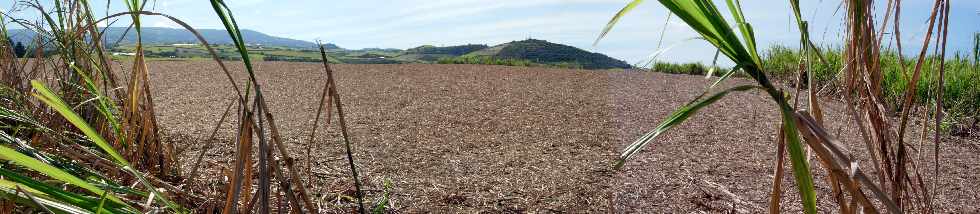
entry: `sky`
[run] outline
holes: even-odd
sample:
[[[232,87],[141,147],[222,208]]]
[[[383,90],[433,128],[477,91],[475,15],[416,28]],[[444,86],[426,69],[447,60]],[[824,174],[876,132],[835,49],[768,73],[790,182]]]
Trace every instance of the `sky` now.
[[[703,40],[691,40],[698,35],[674,16],[668,23],[667,10],[656,1],[646,1],[624,17],[608,36],[593,47],[593,43],[609,19],[630,0],[367,0],[345,1],[308,0],[226,0],[241,28],[256,30],[270,35],[310,41],[319,40],[336,44],[347,49],[374,48],[395,48],[404,49],[424,45],[496,44],[529,38],[542,39],[601,53],[633,63],[646,59],[657,50],[663,32],[661,48],[671,47],[658,60],[678,62],[710,62],[715,50]],[[742,5],[746,18],[754,27],[760,49],[776,44],[797,47],[799,35],[788,1],[768,0],[743,0]],[[841,21],[843,17],[839,0],[802,0],[801,5],[805,17],[811,24],[811,36],[820,45],[840,45],[843,37]],[[950,52],[971,50],[973,33],[980,31],[980,0],[952,1],[948,47]],[[202,0],[150,0],[150,10],[171,15],[191,24],[195,28],[223,28],[208,1]],[[907,0],[902,2],[901,29],[904,50],[916,50],[920,47],[933,2],[926,0]],[[144,25],[156,27],[179,27],[168,20],[160,18],[144,18]],[[110,12],[125,11],[122,1],[113,1],[108,6]],[[105,13],[106,2],[92,1],[97,13]],[[10,11],[12,2],[0,3],[3,12]],[[34,14],[14,12],[14,17],[29,18]],[[724,1],[716,0],[722,12],[727,13]],[[886,0],[876,0],[878,7],[884,7]],[[113,26],[120,26],[129,20],[123,19]],[[888,35],[885,40],[895,39]]]

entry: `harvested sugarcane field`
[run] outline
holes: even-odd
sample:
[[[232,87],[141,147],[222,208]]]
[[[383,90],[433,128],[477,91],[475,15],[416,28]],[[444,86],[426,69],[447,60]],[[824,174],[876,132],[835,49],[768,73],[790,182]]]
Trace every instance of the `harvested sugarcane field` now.
[[[878,0],[789,1],[691,0],[404,0],[400,1],[138,0],[20,0],[0,2],[0,213],[133,214],[184,213],[375,213],[980,213],[980,69],[980,2],[940,0],[914,1]]]
[[[674,131],[619,172],[611,168],[623,142],[634,140],[643,131],[655,128],[654,122],[702,92],[696,86],[707,86],[713,82],[700,76],[624,71],[594,71],[478,65],[333,65],[333,69],[358,163],[363,187],[370,199],[388,193],[392,210],[403,212],[471,213],[476,212],[640,212],[644,210],[667,212],[703,211],[712,212],[764,212],[769,184],[754,180],[771,180],[774,147],[775,108],[761,93],[738,93],[716,104]],[[351,186],[339,129],[325,129],[311,142],[309,138],[323,81],[327,78],[321,63],[256,63],[257,77],[265,90],[282,137],[300,169],[311,163],[312,194],[325,205],[344,202]],[[168,106],[157,111],[163,137],[190,151],[198,151],[236,95],[220,84],[206,84],[225,80],[216,65],[206,62],[150,62],[149,69],[164,71],[150,75],[156,105]],[[980,199],[973,190],[980,185],[966,181],[979,179],[980,143],[976,140],[954,139],[943,150],[944,164],[937,200],[949,207],[941,212],[968,212],[980,209],[973,201]],[[219,185],[232,158],[235,127],[227,122],[218,130],[216,148],[204,156],[202,176]],[[857,130],[839,119],[842,115],[838,102],[827,99],[828,128],[835,133],[851,134]],[[859,139],[840,139],[849,148],[862,148]],[[746,84],[749,80],[736,78],[729,85]],[[192,160],[197,152],[187,152],[181,160]],[[799,207],[786,206],[784,212],[801,212]],[[820,196],[830,195],[829,189],[822,189]],[[825,212],[833,212],[829,206],[820,208]],[[734,111],[740,106],[751,111]],[[167,81],[179,77],[188,81]],[[185,169],[197,163],[183,163]]]

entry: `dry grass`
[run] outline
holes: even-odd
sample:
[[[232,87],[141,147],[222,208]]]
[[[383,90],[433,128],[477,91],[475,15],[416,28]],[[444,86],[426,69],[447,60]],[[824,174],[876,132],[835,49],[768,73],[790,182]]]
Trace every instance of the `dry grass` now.
[[[717,185],[732,192],[740,202],[736,208],[748,212],[763,212],[767,203],[770,183],[773,168],[776,110],[764,94],[738,93],[705,110],[625,166],[626,173],[613,172],[611,167],[621,147],[699,93],[709,81],[697,76],[611,71],[581,71],[557,69],[462,65],[333,65],[344,106],[369,200],[381,194],[381,181],[387,177],[393,181],[392,209],[403,212],[552,211],[576,212],[695,211],[728,212],[734,199],[720,192]],[[220,84],[206,84],[225,81],[212,62],[150,62],[150,75],[163,137],[190,146],[182,159],[195,156],[234,94]],[[256,63],[256,71],[291,154],[305,154],[306,144],[323,81],[322,65],[314,63],[275,63]],[[940,212],[980,212],[979,196],[969,190],[979,188],[976,162],[980,162],[980,141],[973,139],[947,139],[943,150],[942,183],[938,185]],[[314,195],[322,206],[329,208],[339,194],[353,196],[339,129],[321,129],[313,147]],[[852,137],[841,139],[864,164],[870,163],[858,134],[843,115],[840,102],[825,99],[825,120],[832,135]],[[234,125],[224,124],[218,135],[222,142],[205,159],[203,178],[219,188],[221,167],[230,166]],[[801,212],[795,188],[786,188],[783,212]],[[817,186],[822,211],[836,211],[829,188]],[[822,181],[825,171],[815,169],[817,180]],[[728,85],[746,84],[748,80],[736,79]],[[299,163],[306,163],[304,155],[295,155]],[[792,179],[785,179],[784,187],[793,187]],[[908,136],[920,136],[913,127]],[[735,107],[752,109],[748,111],[732,111]],[[230,69],[243,70],[238,64]],[[924,148],[926,158],[931,148]]]

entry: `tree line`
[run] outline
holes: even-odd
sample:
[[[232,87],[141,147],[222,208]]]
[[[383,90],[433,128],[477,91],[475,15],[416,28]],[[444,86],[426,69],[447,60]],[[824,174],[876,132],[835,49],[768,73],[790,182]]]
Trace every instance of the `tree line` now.
[[[18,41],[15,43],[10,37],[6,37],[5,43],[8,45],[13,44],[13,47],[14,55],[20,58],[26,57],[27,52],[27,48],[26,47],[22,42]]]

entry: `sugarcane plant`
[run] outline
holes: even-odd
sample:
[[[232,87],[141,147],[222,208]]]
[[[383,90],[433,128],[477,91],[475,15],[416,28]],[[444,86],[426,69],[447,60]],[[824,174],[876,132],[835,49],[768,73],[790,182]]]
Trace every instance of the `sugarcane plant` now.
[[[222,0],[209,1],[242,58],[247,78],[243,89],[206,39],[188,24],[170,15],[145,10],[148,1],[124,0],[126,11],[95,18],[88,0],[54,0],[52,9],[37,1],[18,1],[14,7],[37,11],[41,18],[41,23],[17,18],[8,11],[0,13],[0,102],[0,209],[8,210],[16,208],[27,212],[72,213],[156,213],[221,212],[225,213],[290,211],[296,213],[319,212],[320,206],[307,189],[308,180],[302,178],[280,135],[257,80],[244,39],[230,10]],[[149,79],[149,69],[143,53],[141,19],[146,16],[162,17],[188,30],[209,53],[228,81],[228,89],[235,93],[205,146],[198,154],[188,174],[180,168],[179,157],[185,148],[160,140]],[[208,183],[196,180],[202,157],[210,149],[218,129],[232,111],[237,113],[238,130],[232,145],[235,149],[234,162],[224,189],[206,191]],[[113,59],[106,52],[105,29],[96,23],[116,23],[111,19],[127,17],[132,20],[124,33],[135,33],[136,54],[128,61]],[[344,136],[348,159],[356,185],[358,200],[362,197],[344,116],[330,69],[326,67],[329,80],[324,95],[335,102]],[[7,30],[7,23],[17,24],[38,34],[30,48],[35,52],[16,54]],[[132,63],[128,71],[113,68],[124,62]],[[272,194],[288,203],[270,204]],[[258,142],[257,154],[253,153],[254,142]],[[253,188],[252,180],[257,180],[257,188]],[[362,203],[358,210],[366,213]],[[229,110],[236,105],[237,111]]]
[[[891,129],[882,115],[879,83],[881,74],[877,61],[884,25],[878,33],[874,30],[871,2],[855,0],[845,1],[848,11],[848,46],[844,71],[847,76],[843,94],[847,97],[850,116],[859,126],[872,158],[878,182],[861,170],[857,161],[845,147],[824,129],[822,113],[814,87],[813,74],[807,70],[814,63],[827,63],[820,51],[809,38],[807,21],[802,18],[798,0],[789,0],[800,34],[800,55],[799,71],[808,77],[808,110],[804,110],[789,102],[791,95],[772,83],[759,56],[752,26],[745,18],[739,0],[725,0],[736,27],[732,26],[712,0],[658,0],[661,4],[699,34],[701,39],[708,42],[734,63],[734,67],[722,75],[701,94],[672,113],[653,130],[643,135],[626,147],[614,165],[619,169],[642,149],[652,143],[659,136],[688,119],[706,107],[735,91],[759,90],[765,92],[775,104],[781,117],[774,179],[769,212],[780,213],[780,205],[783,158],[787,151],[804,213],[816,213],[818,204],[809,158],[811,154],[815,155],[821,166],[828,171],[828,183],[832,188],[836,204],[842,214],[862,211],[875,213],[881,208],[894,214],[912,209],[935,210],[928,202],[934,197],[927,197],[928,188],[924,185],[914,162],[906,165],[908,153],[902,153],[908,145],[899,140],[894,142]],[[743,72],[756,82],[752,85],[741,85],[715,92],[711,90],[737,72]],[[623,16],[644,1],[633,0],[623,8],[606,24],[596,41],[601,40]],[[932,27],[938,12],[941,18],[947,18],[948,9],[942,10],[940,5],[948,7],[948,1],[937,0],[930,23],[930,30],[925,40],[927,45],[932,32]],[[898,15],[901,1],[889,2],[884,20],[886,24],[891,12],[895,12],[895,33],[898,34]],[[903,206],[903,202],[916,200],[916,206]],[[920,55],[916,70],[916,75],[925,55]],[[857,103],[851,95],[857,95],[865,102]],[[906,178],[917,182],[904,182]],[[924,44],[923,52],[929,46]],[[946,46],[937,42],[938,47]],[[942,73],[942,65],[937,72]],[[801,87],[797,87],[797,97]],[[866,195],[868,190],[873,197]],[[861,107],[859,112],[854,106]],[[871,81],[859,81],[863,78]],[[915,84],[915,79],[908,84]]]

